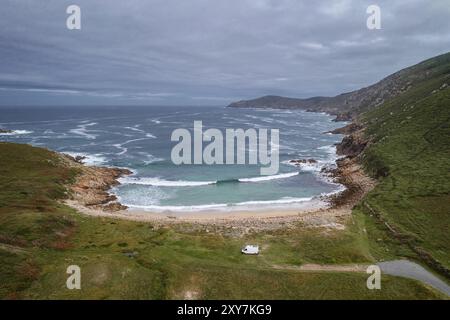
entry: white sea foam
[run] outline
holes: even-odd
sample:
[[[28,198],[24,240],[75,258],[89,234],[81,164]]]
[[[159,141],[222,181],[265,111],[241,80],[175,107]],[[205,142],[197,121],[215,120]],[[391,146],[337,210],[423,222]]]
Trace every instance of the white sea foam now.
[[[121,203],[131,208],[140,209],[148,211],[154,211],[159,212],[163,211],[186,212],[192,212],[208,210],[218,210],[222,211],[239,210],[260,210],[262,206],[269,208],[283,207],[287,205],[302,204],[310,203],[311,207],[325,206],[323,202],[317,201],[317,203],[313,203],[314,198],[310,197],[298,198],[286,197],[280,199],[272,200],[252,201],[248,201],[236,203],[227,203],[196,205],[187,206],[185,205],[174,206],[154,205],[138,205],[124,202],[124,199],[120,199]]]
[[[124,127],[124,128],[129,130],[143,133],[144,131],[135,127]]]
[[[315,163],[301,163],[289,162],[293,160],[288,160],[281,162],[284,164],[296,167],[301,169],[301,171],[316,172],[320,172],[324,164],[320,161],[318,161]]]
[[[146,165],[153,164],[151,163],[159,162],[164,160],[163,158],[159,158],[154,156],[150,154],[148,154],[144,156],[148,159],[144,160],[143,159],[143,163]]]
[[[33,133],[33,131],[23,130],[11,130],[13,131],[9,132],[0,133],[0,136],[8,136],[21,135],[25,135]]]
[[[85,123],[85,121],[84,120],[83,124],[77,126],[77,128],[69,130],[69,132],[79,135],[87,139],[96,139],[96,135],[95,135],[88,133],[90,131],[86,128],[92,126],[97,125],[97,123],[95,122]]]
[[[128,150],[128,148],[121,146],[124,144],[113,144],[113,146],[120,150],[117,154],[117,155],[121,155],[125,154]]]
[[[255,182],[268,181],[272,180],[289,178],[295,176],[299,174],[299,172],[289,172],[291,173],[286,173],[274,175],[264,176],[249,178],[244,178],[238,179],[238,181],[243,182]]]
[[[141,178],[135,177],[126,177],[118,179],[121,184],[126,184],[147,185],[151,186],[172,187],[178,187],[201,186],[213,184],[217,181],[181,181],[183,180],[173,181],[165,180],[158,178],[153,178],[145,177]]]
[[[344,185],[332,182],[331,183],[336,185],[337,188],[334,190],[330,192],[326,193],[322,193],[321,196],[322,197],[327,197],[338,194],[342,192],[347,189]]]
[[[86,158],[82,160],[82,164],[83,163],[90,166],[100,166],[106,163],[107,159],[101,154],[91,154],[79,152],[69,152],[65,151],[62,153],[69,155],[73,157],[81,156]]]
[[[166,187],[193,187],[198,186],[213,185],[219,183],[233,183],[233,182],[237,183],[241,182],[243,183],[268,181],[272,180],[289,178],[295,176],[299,174],[299,172],[289,172],[291,173],[277,174],[279,175],[264,176],[249,178],[232,179],[228,180],[218,181],[195,181],[173,180],[166,180],[155,177],[128,177],[120,178],[119,182],[123,184],[129,184],[144,185]]]
[[[276,200],[272,200],[254,201],[248,201],[242,202],[235,204],[236,206],[255,205],[261,205],[282,204],[288,204],[311,201],[314,198],[312,197],[295,198],[291,197],[284,197],[284,198]]]
[[[118,155],[122,155],[128,152],[128,148],[123,146],[134,142],[151,139],[155,138],[154,136],[150,137],[148,136],[144,138],[131,139],[126,141],[122,143],[115,144],[111,145],[113,146],[120,150],[117,154]]]
[[[334,145],[325,145],[327,146],[323,146],[316,148],[319,150],[324,150],[326,153],[335,155],[336,153],[336,146]]]

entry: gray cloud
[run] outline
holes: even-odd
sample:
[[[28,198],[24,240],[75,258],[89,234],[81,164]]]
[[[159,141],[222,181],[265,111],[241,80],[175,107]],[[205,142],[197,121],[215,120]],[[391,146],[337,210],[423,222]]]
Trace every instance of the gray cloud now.
[[[0,11],[0,104],[180,104],[224,105],[234,100],[270,94],[304,97],[316,95],[332,95],[366,86],[397,70],[430,57],[450,50],[450,7],[447,0],[420,0],[376,1],[346,0],[328,1],[272,0],[140,0],[118,1],[82,0],[5,0]],[[82,9],[82,31],[69,31],[65,26],[67,5],[76,3]],[[382,30],[370,30],[366,28],[366,6],[376,3],[381,7]]]

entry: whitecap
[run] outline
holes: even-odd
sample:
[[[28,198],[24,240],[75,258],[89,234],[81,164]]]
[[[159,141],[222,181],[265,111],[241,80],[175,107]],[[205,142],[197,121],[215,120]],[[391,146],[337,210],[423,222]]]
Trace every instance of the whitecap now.
[[[33,133],[33,131],[23,130],[11,130],[13,131],[9,132],[0,133],[0,136],[8,136],[21,135],[25,135]]]
[[[145,156],[148,158],[142,162],[146,165],[148,165],[156,162],[160,162],[166,160],[163,158],[159,158],[154,156],[150,154]]]
[[[319,172],[321,171],[323,164],[319,161],[318,161],[315,163],[299,163],[291,161],[296,159],[293,159],[291,160],[282,161],[282,163],[288,165],[296,167],[299,167],[302,171]]]
[[[272,180],[289,178],[295,176],[299,174],[299,172],[289,172],[291,173],[286,173],[274,175],[264,176],[249,178],[244,178],[238,179],[238,181],[243,182],[255,182],[268,181]]]
[[[128,140],[122,143],[115,144],[111,145],[113,146],[120,150],[120,152],[116,154],[118,155],[122,155],[128,152],[128,148],[123,146],[134,142],[151,139],[154,139],[151,137],[144,137],[146,138],[142,138],[132,139]]]
[[[217,181],[189,181],[175,180],[177,181],[164,180],[159,178],[141,177],[143,178],[131,177],[126,177],[118,179],[121,184],[126,184],[147,185],[151,186],[172,187],[180,187],[201,186],[215,184]]]
[[[100,154],[90,154],[81,152],[77,152],[65,151],[63,153],[73,157],[78,157],[76,156],[85,157],[85,159],[81,160],[82,163],[91,166],[100,166],[106,163],[108,161],[107,160],[104,155]]]
[[[78,125],[77,128],[69,130],[69,132],[82,136],[87,139],[96,139],[97,136],[92,134],[88,133],[89,129],[88,131],[87,127],[93,126],[98,124],[96,122],[92,122],[88,123],[82,122],[85,124]]]
[[[264,200],[258,201],[258,200],[233,203],[215,203],[199,205],[170,205],[166,206],[162,205],[140,205],[124,202],[121,198],[123,204],[131,208],[160,212],[166,211],[183,212],[193,212],[209,210],[229,211],[232,210],[260,210],[262,206],[268,208],[277,207],[281,207],[298,204],[308,204],[312,206],[324,206],[324,203],[320,201],[313,203],[314,198],[312,197],[295,198],[289,197],[284,197],[284,198],[273,200]]]
[[[128,150],[128,148],[122,146],[122,144],[113,144],[113,146],[120,150],[122,150],[116,154],[118,155],[122,155],[125,154]]]
[[[135,127],[124,127],[124,128],[129,130],[143,133],[144,131]]]

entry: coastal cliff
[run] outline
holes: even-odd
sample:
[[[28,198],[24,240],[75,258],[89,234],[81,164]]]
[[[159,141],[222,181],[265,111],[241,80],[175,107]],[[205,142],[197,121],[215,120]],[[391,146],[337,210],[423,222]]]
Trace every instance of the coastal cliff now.
[[[426,60],[420,63],[397,72],[370,86],[361,89],[331,97],[315,97],[303,99],[297,98],[292,98],[270,95],[250,100],[243,100],[231,103],[228,107],[241,108],[270,108],[301,109],[314,112],[326,112],[336,116],[336,121],[346,121],[357,118],[358,115],[366,111],[371,110],[394,98],[399,96],[415,87],[448,71],[445,67],[449,59],[450,54],[448,53]]]

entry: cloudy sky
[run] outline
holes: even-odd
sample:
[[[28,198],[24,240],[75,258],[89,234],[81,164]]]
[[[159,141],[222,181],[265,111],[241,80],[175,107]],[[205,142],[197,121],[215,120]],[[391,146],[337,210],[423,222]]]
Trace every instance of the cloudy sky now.
[[[302,97],[321,95],[333,95],[367,86],[400,69],[436,55],[450,51],[450,4],[448,0],[341,0],[331,1],[287,0],[80,0],[2,0],[0,8],[0,105],[225,105],[233,101],[269,94]],[[66,9],[71,3],[81,7],[81,30],[67,30],[66,25]],[[381,9],[381,30],[370,30],[366,27],[367,7],[376,3]]]

